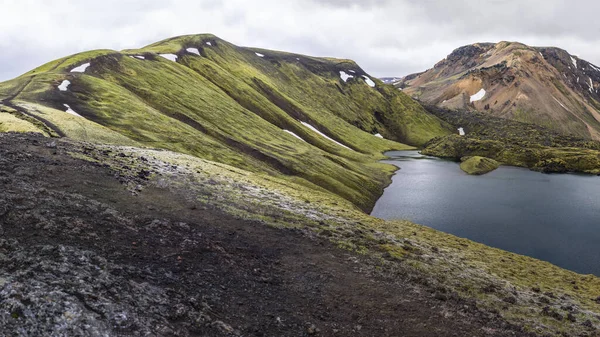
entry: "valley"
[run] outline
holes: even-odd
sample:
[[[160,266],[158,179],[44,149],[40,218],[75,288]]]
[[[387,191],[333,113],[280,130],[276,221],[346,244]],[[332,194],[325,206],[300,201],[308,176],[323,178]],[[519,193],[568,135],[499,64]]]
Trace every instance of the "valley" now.
[[[600,278],[575,272],[596,273],[593,236],[581,234],[594,231],[596,174],[600,174],[600,150],[592,108],[596,91],[585,93],[572,83],[558,99],[571,113],[559,114],[555,105],[528,119],[511,109],[485,108],[490,97],[501,97],[499,79],[519,73],[521,63],[532,61],[531,50],[520,45],[482,45],[460,49],[430,72],[402,78],[376,79],[353,61],[237,46],[208,33],[170,38],[139,49],[89,51],[54,60],[0,85],[0,324],[9,335],[42,335],[52,330],[61,335],[262,336],[595,336],[600,328]],[[538,65],[552,73],[567,56],[546,48]],[[565,184],[573,189],[545,206],[543,198]],[[533,215],[517,219],[514,212],[529,203],[533,213],[547,213],[543,220]],[[577,212],[583,225],[560,228]],[[475,202],[492,203],[481,217],[481,208],[462,209]],[[538,173],[579,172],[589,176],[548,176]],[[511,63],[488,64],[497,58],[510,54]],[[578,58],[575,75],[591,66]],[[566,231],[581,241],[557,240]],[[537,235],[543,243],[528,246],[526,241]],[[399,164],[387,155],[409,156]],[[482,176],[469,176],[458,168],[462,158],[465,171]],[[568,202],[572,209],[561,214],[561,206]],[[449,94],[444,104],[436,94]],[[579,247],[565,253],[571,243]],[[416,178],[402,181],[405,173]],[[525,231],[526,222],[537,222]]]

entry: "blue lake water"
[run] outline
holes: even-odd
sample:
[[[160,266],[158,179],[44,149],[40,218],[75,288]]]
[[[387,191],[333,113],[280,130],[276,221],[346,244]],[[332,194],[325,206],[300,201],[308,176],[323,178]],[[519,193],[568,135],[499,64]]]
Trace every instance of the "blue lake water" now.
[[[458,163],[421,155],[415,151],[393,151],[386,153],[392,159],[384,161],[400,168],[393,177],[393,181],[375,205],[371,215],[384,219],[405,219],[494,247],[540,259],[579,273],[600,275],[600,177],[587,175],[565,174],[543,174],[520,168],[503,166],[493,172],[480,176],[469,176],[460,169]]]

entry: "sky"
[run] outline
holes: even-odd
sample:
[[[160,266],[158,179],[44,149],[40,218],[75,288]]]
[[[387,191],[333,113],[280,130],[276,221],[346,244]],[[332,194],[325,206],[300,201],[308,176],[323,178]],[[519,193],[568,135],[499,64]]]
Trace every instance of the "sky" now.
[[[596,22],[600,8],[600,1],[584,0],[473,0],[468,1],[446,0],[228,0],[107,0],[97,1],[51,0],[2,0],[0,23],[0,81],[8,80],[51,60],[90,49],[115,49],[138,48],[163,39],[184,34],[211,33],[238,45],[280,50],[310,55],[353,59],[372,76],[401,76],[426,70],[460,46],[478,42],[516,41],[535,46],[554,46],[562,48],[596,65],[600,65],[600,24]]]

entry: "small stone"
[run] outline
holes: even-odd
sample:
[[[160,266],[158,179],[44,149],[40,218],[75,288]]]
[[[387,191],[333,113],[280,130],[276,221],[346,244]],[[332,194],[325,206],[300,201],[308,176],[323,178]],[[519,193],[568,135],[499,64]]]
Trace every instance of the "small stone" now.
[[[45,146],[49,148],[56,148],[57,146],[56,141],[52,141],[45,144]]]
[[[307,333],[310,335],[315,335],[320,332],[320,328],[319,330],[314,324],[311,324],[307,329]]]

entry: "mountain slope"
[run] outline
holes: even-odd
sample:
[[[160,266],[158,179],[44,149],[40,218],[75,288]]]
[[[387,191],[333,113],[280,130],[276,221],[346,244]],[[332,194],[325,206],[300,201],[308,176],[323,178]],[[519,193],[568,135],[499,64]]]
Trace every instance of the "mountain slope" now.
[[[451,109],[469,109],[484,112],[493,116],[513,119],[518,121],[538,124],[558,131],[590,139],[600,139],[600,68],[559,48],[541,47],[532,47],[519,43],[501,42],[496,44],[488,43],[479,43],[458,48],[432,68],[422,73],[407,76],[397,86],[401,88],[408,94],[424,102]]]
[[[363,209],[369,209],[388,181],[393,168],[376,162],[385,150],[409,148],[402,143],[419,146],[434,137],[450,133],[448,125],[425,111],[422,107],[407,96],[369,76],[352,61],[321,58],[272,51],[238,47],[212,35],[191,35],[164,40],[141,49],[122,51],[100,50],[78,54],[51,62],[8,82],[0,83],[0,97],[6,119],[10,118],[15,131],[31,131],[31,127],[48,136],[67,136],[74,139],[126,145],[141,145],[167,149],[233,165],[244,169],[277,175],[284,174],[292,180],[318,189],[323,188],[343,196]]]
[[[600,326],[600,278],[590,275],[578,275],[545,262],[499,250],[405,221],[386,221],[368,216],[340,197],[274,177],[169,151],[79,142],[65,138],[51,141],[39,135],[0,134],[0,325],[3,333],[13,336],[63,335],[104,336],[140,334],[167,336],[433,336],[530,336],[597,336]]]

